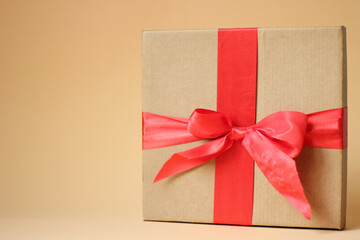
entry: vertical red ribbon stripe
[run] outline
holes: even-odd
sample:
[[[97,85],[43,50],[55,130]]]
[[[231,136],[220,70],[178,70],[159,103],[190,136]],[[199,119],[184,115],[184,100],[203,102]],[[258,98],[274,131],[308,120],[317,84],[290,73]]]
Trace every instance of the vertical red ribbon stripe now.
[[[256,101],[257,45],[257,28],[252,29],[218,29],[218,62],[217,97],[217,111],[229,117],[235,126],[249,126],[256,123]],[[215,167],[215,186],[214,209],[214,223],[226,224],[252,225],[252,220],[254,165],[254,161],[243,147],[240,142],[236,142],[232,148],[216,158]]]

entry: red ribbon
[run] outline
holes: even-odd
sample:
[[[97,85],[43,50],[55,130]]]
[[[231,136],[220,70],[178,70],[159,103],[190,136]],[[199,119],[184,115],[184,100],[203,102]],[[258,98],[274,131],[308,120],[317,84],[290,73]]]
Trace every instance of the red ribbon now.
[[[143,149],[157,148],[205,139],[215,139],[199,146],[182,152],[175,153],[163,166],[156,177],[154,183],[163,179],[196,167],[220,155],[232,147],[235,142],[240,141],[243,146],[275,189],[282,195],[302,214],[307,218],[311,219],[311,210],[299,178],[294,159],[300,152],[303,145],[339,149],[346,148],[346,144],[343,140],[344,117],[346,116],[346,107],[308,114],[294,111],[281,111],[270,115],[254,125],[247,127],[238,127],[233,125],[229,118],[215,111],[200,109],[196,109],[189,119],[164,116],[143,112]]]
[[[218,36],[217,97],[217,111],[225,115],[231,120],[234,125],[245,127],[256,124],[256,99],[257,77],[257,28],[249,29],[218,29]],[[215,159],[215,177],[214,200],[214,215],[213,219],[214,223],[225,224],[252,225],[253,192],[254,186],[254,161],[244,148],[241,143],[235,142],[231,149],[222,154]]]

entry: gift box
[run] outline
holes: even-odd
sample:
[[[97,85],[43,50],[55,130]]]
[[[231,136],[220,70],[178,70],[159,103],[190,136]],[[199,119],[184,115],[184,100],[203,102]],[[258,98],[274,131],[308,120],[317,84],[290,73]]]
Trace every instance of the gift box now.
[[[225,224],[343,229],[345,225],[347,141],[346,50],[345,27],[316,27],[310,28],[267,28],[155,31],[143,31],[143,220]]]

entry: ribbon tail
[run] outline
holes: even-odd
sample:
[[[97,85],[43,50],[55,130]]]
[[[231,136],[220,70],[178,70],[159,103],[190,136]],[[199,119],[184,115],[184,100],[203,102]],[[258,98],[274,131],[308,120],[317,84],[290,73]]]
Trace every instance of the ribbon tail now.
[[[214,140],[194,148],[182,152],[176,153],[164,164],[159,172],[155,178],[154,183],[166,178],[188,170],[198,166],[207,162],[223,153],[233,145],[233,140],[230,134],[225,136]]]
[[[296,167],[296,161],[277,148],[263,135],[257,131],[251,130],[243,140],[242,144],[247,150],[265,176],[275,189],[293,206],[304,216],[308,219],[311,219],[311,207],[305,195]]]

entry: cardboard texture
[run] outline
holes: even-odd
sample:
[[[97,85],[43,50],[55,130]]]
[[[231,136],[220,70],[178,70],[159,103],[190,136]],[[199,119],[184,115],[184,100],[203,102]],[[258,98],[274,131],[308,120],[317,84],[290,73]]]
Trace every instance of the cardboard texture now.
[[[258,65],[257,88],[257,121],[272,113],[282,110],[292,110],[308,113],[346,106],[346,62],[345,27],[323,27],[319,28],[258,28]],[[143,111],[162,115],[188,118],[195,108],[202,108],[216,110],[217,78],[217,30],[194,30],[190,31],[143,31]],[[346,181],[346,149],[327,149],[311,147],[304,147],[301,153],[295,160],[304,190],[312,208],[312,219],[308,220],[298,212],[273,188],[255,164],[254,183],[253,218],[252,225],[343,229],[345,225]],[[205,140],[196,142],[143,151],[143,220],[175,221],[209,223],[213,223],[214,187],[214,160],[188,171],[153,184],[154,178],[161,167],[173,154],[204,143]]]

